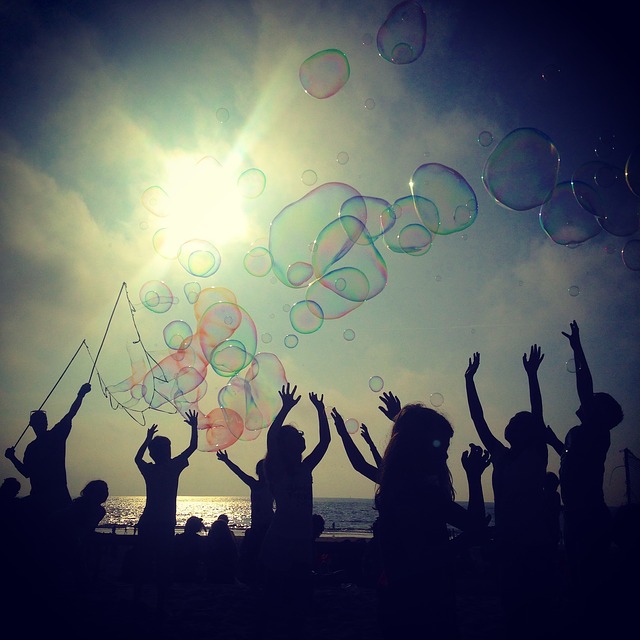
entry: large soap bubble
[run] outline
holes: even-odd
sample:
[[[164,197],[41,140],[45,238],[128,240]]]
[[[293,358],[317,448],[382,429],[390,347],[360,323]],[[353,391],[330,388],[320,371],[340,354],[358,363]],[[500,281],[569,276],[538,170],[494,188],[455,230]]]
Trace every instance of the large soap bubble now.
[[[487,191],[499,204],[516,211],[524,211],[540,206],[549,199],[557,183],[560,161],[559,153],[553,141],[544,133],[534,128],[519,128],[508,134],[494,149],[485,164],[482,175],[482,181]]]
[[[397,4],[390,12],[378,31],[377,36],[377,46],[379,55],[388,61],[398,65],[412,63],[422,55],[425,47],[427,26],[425,13],[422,7],[416,2],[407,1]]]
[[[149,310],[158,314],[167,312],[171,308],[175,301],[175,299],[168,285],[162,281],[158,280],[150,280],[142,285],[139,294],[141,303]]]
[[[217,248],[209,241],[197,239],[193,239],[186,242],[181,245],[178,255],[178,260],[183,268],[189,273],[194,276],[203,278],[211,276],[217,272],[221,263],[221,257]]]
[[[336,94],[348,81],[350,74],[350,67],[347,57],[342,51],[335,49],[328,49],[319,52],[306,59],[301,65],[299,71],[299,79],[306,93],[318,99],[328,98]]]

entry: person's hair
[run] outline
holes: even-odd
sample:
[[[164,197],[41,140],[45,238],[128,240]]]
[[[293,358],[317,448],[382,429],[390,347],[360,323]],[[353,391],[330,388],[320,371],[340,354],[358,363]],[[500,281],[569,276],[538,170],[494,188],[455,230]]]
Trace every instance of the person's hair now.
[[[273,475],[274,463],[281,465],[285,473],[290,474],[294,472],[297,466],[301,461],[301,457],[302,451],[296,443],[299,441],[300,433],[297,428],[291,425],[282,425],[276,434],[275,445],[271,450],[268,449],[264,461],[265,475],[269,481],[269,475]]]
[[[185,533],[196,533],[196,534],[205,529],[204,523],[202,518],[195,516],[190,516],[185,523],[184,530]]]
[[[171,444],[170,439],[164,436],[155,436],[149,443],[148,448],[149,454],[154,461],[170,458]]]
[[[609,430],[621,423],[624,417],[623,411],[620,405],[612,396],[607,393],[601,392],[597,392],[593,394],[592,409],[594,422],[602,425],[608,428]]]
[[[2,493],[8,495],[17,496],[21,488],[21,484],[17,478],[13,477],[8,477],[3,480],[2,485]]]
[[[85,499],[101,504],[106,501],[109,496],[108,484],[103,480],[92,480],[85,485],[80,494]]]
[[[438,484],[446,499],[453,500],[455,496],[451,474],[446,461],[446,455],[441,448],[453,435],[453,429],[449,421],[440,413],[420,403],[406,404],[397,415],[392,428],[390,439],[383,456],[380,476],[375,498],[376,508],[383,506],[386,501],[394,501],[394,496],[411,494],[420,483],[420,478],[426,475],[435,476]]]
[[[31,411],[29,423],[32,427],[36,427],[44,425],[46,427],[48,424],[48,420],[46,412],[40,409],[38,410]]]
[[[535,436],[539,425],[536,424],[536,420],[533,414],[528,411],[520,411],[513,416],[506,427],[504,433],[505,438],[510,445],[515,446],[520,446],[525,445],[532,441]]]
[[[263,476],[265,471],[265,459],[263,458],[256,463],[255,471],[258,477],[259,478]]]

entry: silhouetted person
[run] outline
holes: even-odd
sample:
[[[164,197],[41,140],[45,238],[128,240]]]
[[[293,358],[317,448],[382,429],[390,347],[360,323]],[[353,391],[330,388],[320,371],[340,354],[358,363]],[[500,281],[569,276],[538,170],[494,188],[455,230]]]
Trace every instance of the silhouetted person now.
[[[374,499],[379,513],[375,535],[379,542],[383,571],[378,592],[378,608],[383,637],[391,639],[418,637],[443,639],[457,637],[454,551],[449,539],[448,524],[481,537],[485,527],[485,513],[481,477],[489,462],[489,455],[476,445],[470,445],[470,450],[463,453],[462,460],[469,483],[468,510],[457,503],[447,462],[449,445],[454,431],[447,419],[436,411],[417,403],[405,405],[395,419],[390,439],[384,453],[379,484]],[[412,523],[408,533],[407,523]]]
[[[276,504],[274,516],[263,542],[261,557],[265,572],[265,605],[270,627],[267,632],[277,636],[299,638],[306,636],[306,620],[312,600],[313,588],[312,570],[313,558],[313,535],[312,522],[313,506],[312,473],[327,451],[331,437],[323,399],[313,392],[309,393],[309,399],[317,410],[319,429],[319,441],[312,451],[303,459],[303,453],[306,447],[303,432],[284,422],[292,408],[299,402],[300,396],[295,396],[297,388],[286,383],[279,392],[282,402],[282,407],[267,431],[267,453],[265,459],[265,470]]]
[[[204,578],[204,564],[205,550],[203,536],[199,535],[206,530],[202,518],[195,516],[190,516],[186,521],[183,532],[175,536],[173,546],[173,580],[180,582],[201,582]]]
[[[235,584],[238,570],[238,545],[234,534],[229,527],[227,514],[222,514],[210,525],[207,537],[207,581],[216,584]]]
[[[611,540],[611,515],[604,498],[603,484],[605,463],[611,440],[610,431],[623,420],[623,412],[618,402],[607,393],[594,392],[592,376],[582,347],[578,324],[573,320],[570,325],[570,333],[561,332],[568,339],[574,355],[577,391],[580,405],[576,413],[580,423],[569,430],[563,443],[548,429],[549,443],[560,456],[560,486],[564,512],[564,544],[570,572],[573,615],[583,620],[588,631],[596,630],[594,625],[606,625],[606,613],[603,608],[606,598]]]
[[[237,465],[231,461],[226,451],[217,451],[217,457],[250,488],[251,522],[249,534],[245,533],[240,549],[241,555],[239,569],[239,576],[244,582],[253,583],[257,580],[259,572],[259,553],[264,537],[273,517],[274,505],[274,498],[266,478],[264,470],[264,458],[258,461],[255,468],[257,479],[246,473]]]
[[[178,487],[180,474],[189,464],[189,458],[197,449],[197,434],[198,412],[193,410],[186,412],[185,422],[191,426],[189,445],[175,457],[171,457],[171,442],[169,438],[155,435],[159,426],[155,424],[150,428],[134,459],[137,466],[145,481],[146,493],[146,503],[137,525],[138,533],[136,544],[136,565],[134,569],[134,596],[137,600],[140,596],[140,588],[143,582],[152,580],[158,587],[157,609],[163,609],[166,590],[170,581],[172,544],[175,534]],[[153,462],[144,461],[144,456],[147,451]]]
[[[17,566],[18,547],[21,546],[21,522],[23,517],[22,510],[22,499],[18,497],[21,487],[20,481],[14,477],[6,477],[0,486],[0,556],[3,560],[1,564],[7,570],[7,563]],[[7,571],[7,575],[11,575],[11,571]]]
[[[513,416],[504,430],[504,436],[510,446],[506,446],[494,436],[486,421],[476,388],[474,378],[480,363],[480,355],[476,352],[470,360],[465,375],[467,394],[470,414],[483,445],[490,453],[493,466],[492,482],[494,493],[495,517],[495,531],[501,599],[506,618],[508,633],[536,637],[549,629],[551,613],[551,595],[546,585],[556,557],[550,554],[550,533],[546,525],[544,486],[548,456],[541,396],[537,373],[544,356],[538,346],[533,344],[528,358],[524,353],[522,360],[528,379],[531,411],[520,411]]]
[[[66,443],[72,428],[72,422],[81,406],[84,397],[91,389],[91,384],[85,383],[81,387],[67,414],[49,430],[46,411],[36,410],[31,413],[29,424],[37,437],[26,446],[22,462],[15,454],[15,447],[10,447],[5,451],[5,455],[22,475],[30,480],[31,489],[24,506],[28,507],[35,523],[55,512],[68,506],[72,501],[67,485],[66,462]]]

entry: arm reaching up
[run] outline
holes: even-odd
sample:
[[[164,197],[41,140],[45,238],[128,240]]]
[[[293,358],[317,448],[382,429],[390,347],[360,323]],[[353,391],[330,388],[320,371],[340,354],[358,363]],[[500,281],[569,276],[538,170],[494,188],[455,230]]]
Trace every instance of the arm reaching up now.
[[[198,412],[194,410],[186,411],[186,418],[184,422],[190,425],[191,429],[190,440],[189,444],[182,454],[188,457],[194,452],[196,451],[197,445],[197,432],[198,416]]]
[[[570,323],[570,333],[562,332],[563,335],[568,338],[571,347],[573,351],[576,371],[576,383],[578,395],[581,404],[587,406],[591,401],[593,397],[593,382],[591,373],[587,363],[581,343],[579,329],[575,320]]]
[[[346,454],[353,468],[364,476],[374,482],[378,481],[378,468],[372,465],[366,461],[347,430],[344,419],[334,406],[331,413],[338,435],[341,437]]]
[[[541,349],[536,343],[530,347],[530,353],[528,358],[525,352],[522,359],[524,368],[528,376],[531,412],[540,428],[544,428],[543,407],[542,398],[538,376],[538,369],[544,358],[544,354],[541,353]]]
[[[474,377],[479,367],[480,361],[480,354],[476,351],[471,358],[469,358],[468,366],[465,372],[465,379],[469,410],[477,432],[485,448],[491,453],[501,446],[500,442],[492,433],[484,417],[483,409],[475,386]]]
[[[319,442],[309,455],[305,458],[304,463],[314,469],[327,451],[331,438],[330,430],[322,394],[319,398],[315,392],[309,392],[309,399],[316,408],[318,416],[319,434]]]
[[[144,463],[143,457],[148,448],[149,444],[153,438],[158,429],[158,424],[154,424],[147,430],[147,434],[145,439],[135,455],[134,460],[139,469]]]
[[[372,454],[377,467],[380,468],[382,462],[382,458],[369,433],[367,426],[363,422],[360,428],[361,434],[363,438],[368,445]]]
[[[389,392],[384,392],[379,398],[383,404],[378,407],[380,411],[392,421],[396,418],[401,409],[401,403],[398,397]]]
[[[297,385],[292,388],[288,381],[279,392],[282,402],[282,406],[279,412],[274,419],[267,432],[267,449],[273,449],[279,429],[283,426],[287,416],[291,410],[300,400],[301,396],[295,396],[297,389]]]
[[[230,460],[226,451],[221,450],[216,452],[217,459],[225,463],[228,468],[246,484],[251,487],[256,481],[256,479],[244,472],[240,467]]]

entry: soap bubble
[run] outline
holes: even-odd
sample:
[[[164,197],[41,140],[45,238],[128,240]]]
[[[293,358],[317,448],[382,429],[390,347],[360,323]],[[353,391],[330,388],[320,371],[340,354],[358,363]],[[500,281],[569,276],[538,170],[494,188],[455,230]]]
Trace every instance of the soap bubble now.
[[[318,99],[328,98],[336,94],[348,81],[350,74],[350,67],[347,57],[342,51],[335,49],[328,49],[319,52],[306,59],[301,65],[299,71],[299,79],[306,93]]]

